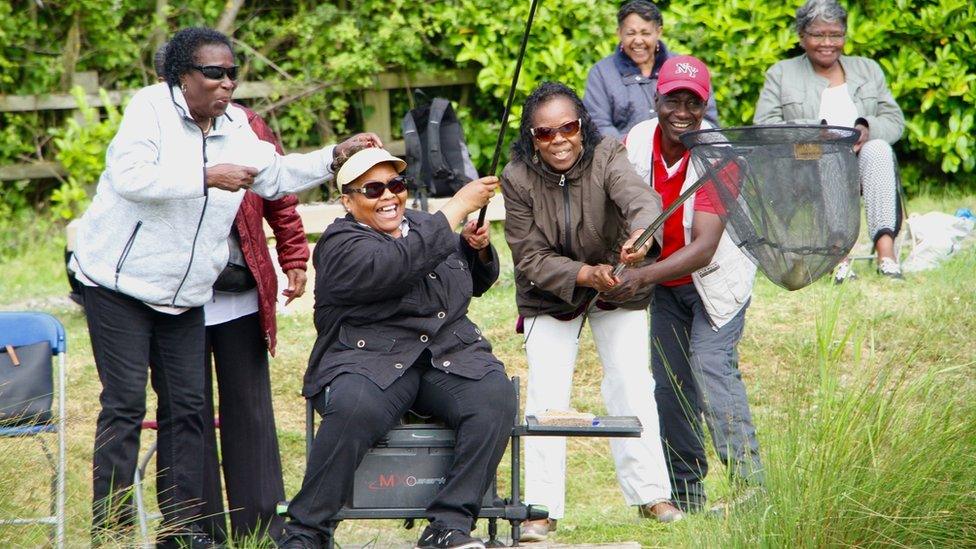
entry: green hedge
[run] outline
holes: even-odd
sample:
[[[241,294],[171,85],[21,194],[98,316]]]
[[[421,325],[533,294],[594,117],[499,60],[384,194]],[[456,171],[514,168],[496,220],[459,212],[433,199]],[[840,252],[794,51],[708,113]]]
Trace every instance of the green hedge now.
[[[427,71],[473,65],[480,69],[476,91],[461,110],[478,168],[487,169],[529,2],[525,0],[460,0],[437,2],[402,0],[352,0],[329,3],[289,0],[278,2],[247,2],[237,17],[234,33],[248,80],[330,82],[327,91],[289,103],[270,114],[271,124],[279,130],[287,147],[318,145],[359,129],[364,113],[359,94],[348,92],[382,70]],[[907,188],[913,193],[924,187],[973,188],[976,169],[973,131],[976,108],[976,5],[970,0],[865,0],[851,6],[849,53],[878,59],[908,120],[908,131],[897,147]],[[65,68],[98,71],[103,86],[113,90],[150,84],[154,27],[168,34],[185,25],[215,24],[225,4],[222,0],[173,1],[161,21],[154,16],[154,3],[141,0],[64,0],[43,3],[0,0],[0,94],[30,94],[66,90]],[[712,69],[720,115],[726,125],[749,124],[766,67],[799,51],[791,24],[798,1],[684,0],[661,3],[665,20],[664,38],[672,49],[701,56]],[[591,0],[541,0],[519,87],[520,99],[541,80],[561,80],[581,90],[589,67],[614,49],[616,3]],[[79,162],[78,152],[103,149],[106,130],[87,131],[71,126],[65,112],[0,114],[0,165],[36,157],[72,159],[74,181],[55,200],[71,202],[78,198],[77,184],[97,173],[101,161]],[[51,198],[51,189],[37,195],[36,186],[1,184],[0,215]],[[76,208],[58,202],[58,215],[70,215]],[[404,94],[395,103],[400,112],[409,104]],[[515,126],[519,112],[516,108],[510,126]]]

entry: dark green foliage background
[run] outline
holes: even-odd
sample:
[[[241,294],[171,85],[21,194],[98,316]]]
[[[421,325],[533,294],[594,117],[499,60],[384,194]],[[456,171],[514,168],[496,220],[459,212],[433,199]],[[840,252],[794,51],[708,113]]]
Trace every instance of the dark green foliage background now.
[[[351,90],[369,83],[370,77],[384,71],[430,71],[472,66],[480,70],[476,89],[460,109],[476,164],[483,172],[489,165],[502,107],[530,2],[526,0],[461,0],[430,2],[403,0],[352,0],[326,3],[290,0],[246,2],[236,19],[234,33],[245,79],[297,83],[327,83],[322,92],[293,101],[270,112],[268,117],[289,148],[319,145],[360,129],[363,112],[360,94]],[[897,145],[907,191],[973,188],[976,169],[974,118],[976,114],[976,4],[968,0],[867,0],[847,3],[851,13],[847,52],[879,60],[909,123],[905,136]],[[72,24],[80,31],[76,71],[96,70],[105,89],[125,89],[151,84],[152,33],[157,26],[169,34],[186,25],[215,25],[225,4],[218,0],[172,2],[163,21],[154,17],[155,2],[144,0],[0,0],[0,94],[32,94],[66,91],[64,62]],[[661,3],[665,21],[664,39],[672,49],[702,57],[711,68],[723,125],[749,124],[766,69],[776,61],[799,52],[791,25],[798,1],[686,0]],[[84,183],[95,182],[103,160],[89,151],[103,150],[117,121],[101,112],[103,129],[84,130],[70,124],[68,112],[0,113],[0,165],[40,158],[61,160],[71,169],[71,180],[43,185],[8,182],[0,184],[0,213],[6,220],[27,207],[52,204],[56,218],[72,217],[84,204]],[[581,91],[589,67],[615,48],[615,12],[619,3],[582,0],[541,1],[518,89],[520,98],[542,80],[562,80]],[[395,99],[393,118],[398,121],[409,102]],[[520,112],[516,107],[509,125],[514,129]]]

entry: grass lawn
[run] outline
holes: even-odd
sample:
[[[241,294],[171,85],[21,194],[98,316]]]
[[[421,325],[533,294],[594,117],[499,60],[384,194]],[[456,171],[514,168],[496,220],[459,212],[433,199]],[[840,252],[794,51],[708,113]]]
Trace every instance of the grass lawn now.
[[[606,439],[570,439],[566,518],[561,520],[556,540],[567,543],[636,541],[645,546],[968,546],[976,545],[976,262],[976,251],[970,246],[940,268],[893,281],[879,277],[867,263],[858,263],[859,280],[837,287],[826,278],[799,292],[787,292],[759,279],[740,349],[742,373],[747,385],[767,471],[767,489],[723,518],[700,515],[668,527],[643,520],[621,500]],[[83,313],[65,298],[67,286],[63,273],[63,238],[54,233],[0,266],[0,310],[36,309],[54,314],[69,331],[68,535],[70,547],[87,545],[90,520],[91,457],[99,388]],[[274,396],[287,494],[297,491],[304,471],[304,403],[298,394],[308,352],[315,335],[309,311],[279,316],[279,354],[271,361]],[[0,517],[43,512],[48,503],[43,453],[33,441],[0,439]],[[506,261],[499,283],[483,298],[473,301],[471,317],[483,328],[510,373],[525,378],[526,365],[520,337],[514,333],[514,288],[510,257],[497,226],[493,238]],[[601,413],[600,366],[588,330],[584,334],[572,401],[578,410]],[[336,538],[342,544],[414,542],[419,530],[405,530],[395,521],[343,523]],[[0,525],[0,546],[34,547],[45,543],[45,528]],[[909,203],[909,211],[954,211],[958,207],[976,208],[976,196],[922,197]],[[707,488],[713,502],[731,494],[720,465],[714,461]],[[499,471],[503,490],[507,490],[508,457]],[[143,440],[143,450],[155,436],[149,433]],[[156,406],[150,390],[149,417]]]

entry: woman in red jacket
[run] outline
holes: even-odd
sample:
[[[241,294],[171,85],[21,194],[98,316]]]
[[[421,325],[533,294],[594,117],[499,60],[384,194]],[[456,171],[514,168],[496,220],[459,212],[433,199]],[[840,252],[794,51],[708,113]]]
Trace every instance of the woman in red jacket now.
[[[281,464],[272,405],[268,353],[274,356],[276,344],[276,311],[278,282],[262,223],[265,218],[274,233],[279,266],[288,278],[288,287],[282,291],[289,303],[304,293],[309,250],[301,219],[296,210],[297,198],[289,196],[271,202],[248,191],[238,212],[229,240],[231,262],[238,261],[244,265],[227,267],[245,276],[231,276],[228,286],[222,286],[223,275],[215,285],[214,298],[205,305],[207,364],[204,426],[214,426],[212,374],[216,372],[219,403],[221,458],[218,463],[215,429],[205,432],[204,505],[205,529],[219,542],[231,537],[238,539],[253,535],[279,537],[284,521],[275,512],[277,502],[285,500]],[[273,143],[281,154],[281,144],[267,124],[253,111],[246,109],[249,123],[260,139]],[[220,465],[223,469],[230,512],[231,535],[227,535],[220,478]]]

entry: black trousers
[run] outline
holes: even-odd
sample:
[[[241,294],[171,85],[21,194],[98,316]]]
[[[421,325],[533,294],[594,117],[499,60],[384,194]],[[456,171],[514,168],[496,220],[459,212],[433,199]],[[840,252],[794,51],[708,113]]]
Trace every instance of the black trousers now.
[[[185,527],[198,519],[202,492],[203,438],[202,418],[204,379],[202,365],[204,358],[204,319],[202,307],[193,308],[179,315],[161,313],[128,296],[101,287],[84,287],[85,308],[95,362],[102,388],[99,399],[101,408],[97,421],[93,460],[93,535],[98,538],[100,531],[131,527],[134,520],[134,510],[130,492],[138,457],[141,424],[146,412],[146,386],[151,364],[151,381],[158,398],[158,452],[168,460],[170,470],[158,487],[158,500],[167,524]]]
[[[275,512],[277,504],[285,499],[280,456],[273,411],[268,356],[258,314],[254,313],[222,324],[207,327],[207,359],[205,389],[204,424],[205,461],[204,474],[204,528],[219,542],[227,539],[220,473],[222,465],[227,492],[231,530],[235,539],[253,536],[279,538],[285,520]],[[213,402],[212,371],[216,372],[219,399],[220,435],[220,460],[218,465]]]
[[[338,375],[332,382],[327,405],[324,390],[314,397],[313,405],[324,418],[315,438],[301,489],[291,502],[285,539],[299,539],[314,547],[328,540],[333,530],[332,518],[352,496],[354,472],[368,450],[395,425],[409,409],[439,418],[456,431],[455,458],[445,484],[427,509],[427,517],[434,528],[470,531],[480,511],[483,496],[489,487],[505,449],[513,424],[516,405],[512,384],[502,371],[492,371],[480,380],[472,380],[430,368],[429,355],[425,354],[385,391],[364,376],[350,373]]]

